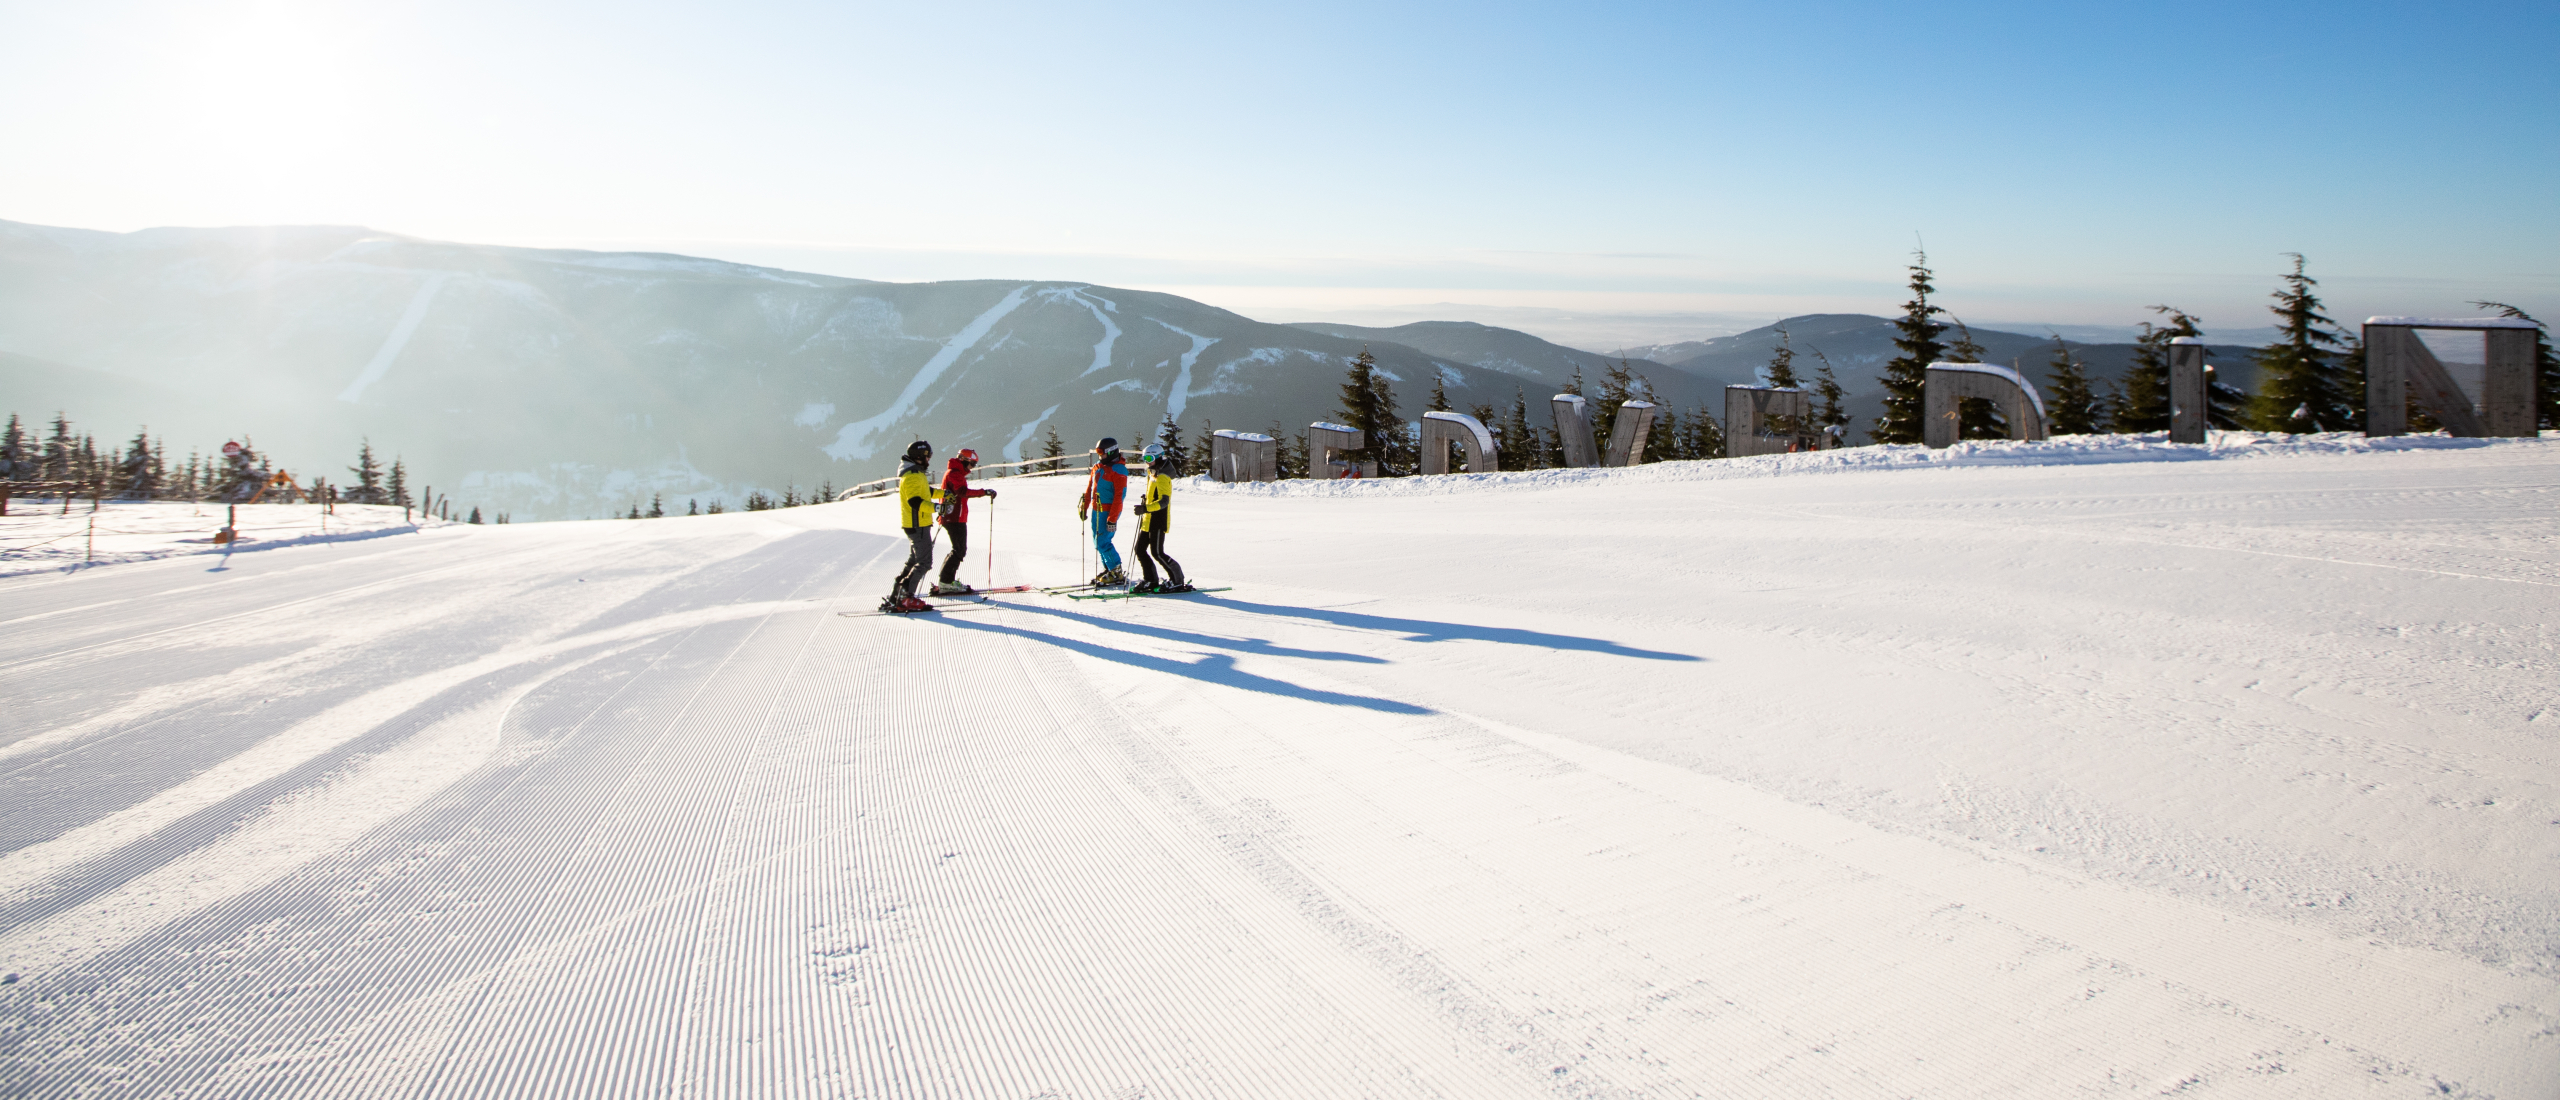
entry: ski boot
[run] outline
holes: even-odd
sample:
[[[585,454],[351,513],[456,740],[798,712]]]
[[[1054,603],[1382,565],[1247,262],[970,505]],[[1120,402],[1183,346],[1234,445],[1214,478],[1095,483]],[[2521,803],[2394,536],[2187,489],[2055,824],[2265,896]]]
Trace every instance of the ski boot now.
[[[934,607],[929,603],[915,596],[893,595],[882,601],[880,611],[892,614],[905,614],[935,611]]]
[[[975,594],[976,590],[962,582],[937,582],[932,585],[930,594],[936,596],[963,596]]]
[[[1123,571],[1117,568],[1107,568],[1096,575],[1092,582],[1094,587],[1117,587],[1124,586],[1129,583]]]
[[[1191,592],[1196,590],[1194,586],[1187,582],[1177,582],[1160,586],[1155,590],[1162,594],[1171,594]]]
[[[1145,580],[1130,588],[1131,594],[1152,594],[1165,591],[1165,587],[1159,582],[1151,580]]]

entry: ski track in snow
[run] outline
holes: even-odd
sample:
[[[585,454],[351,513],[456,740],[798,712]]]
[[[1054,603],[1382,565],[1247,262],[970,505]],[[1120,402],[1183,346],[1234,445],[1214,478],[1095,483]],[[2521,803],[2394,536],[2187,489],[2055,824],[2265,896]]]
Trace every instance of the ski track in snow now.
[[[1839,456],[1412,481],[1186,488],[1171,550],[1218,596],[1079,604],[1022,594],[981,615],[862,618],[904,550],[878,501],[698,518],[477,528],[248,554],[211,573],[193,556],[0,581],[0,972],[0,1095],[1507,1096],[2551,1096],[2560,1072],[2560,762],[2549,747],[2560,442],[2372,447],[2249,444],[2249,462],[2092,459],[2078,443],[1927,456]],[[1049,580],[1075,571],[1070,479],[1011,480],[997,579]]]
[[[1053,405],[1034,418],[1024,423],[1014,435],[1010,437],[1000,452],[1007,461],[1020,461],[1023,457],[1021,450],[1022,446],[1041,425],[1047,422],[1061,406]]]
[[[1004,317],[1021,305],[1033,288],[1027,284],[1012,291],[948,339],[915,374],[896,400],[878,415],[843,426],[834,442],[821,449],[832,459],[857,460],[868,458],[877,450],[871,439],[910,414],[925,392],[965,353],[977,345]]]
[[[1052,300],[1074,301],[1089,310],[1103,330],[1103,337],[1095,343],[1092,362],[1078,377],[1083,377],[1102,370],[1110,365],[1112,351],[1122,331],[1106,312],[1105,307],[1116,313],[1116,303],[1084,292],[1090,288],[1069,289],[1042,291],[1043,296]]]

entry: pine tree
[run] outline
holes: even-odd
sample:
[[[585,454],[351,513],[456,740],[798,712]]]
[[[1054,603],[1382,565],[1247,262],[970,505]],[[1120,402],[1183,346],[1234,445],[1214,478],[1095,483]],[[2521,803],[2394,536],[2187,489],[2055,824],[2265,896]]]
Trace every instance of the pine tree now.
[[[662,495],[653,492],[650,508],[646,514],[646,518],[663,518],[665,514]]]
[[[1189,470],[1188,454],[1180,427],[1169,411],[1160,423],[1156,443],[1163,448],[1163,454],[1172,461],[1174,470]]]
[[[689,498],[687,516],[697,516],[702,514],[697,498]]]
[[[410,506],[412,502],[406,485],[405,464],[399,457],[395,456],[395,460],[390,466],[384,488],[384,503],[404,508]]]
[[[1592,414],[1595,447],[1605,450],[1613,437],[1616,415],[1626,401],[1639,399],[1640,393],[1648,389],[1632,371],[1629,361],[1622,360],[1604,368],[1598,398]]]
[[[141,499],[150,499],[161,490],[154,472],[152,446],[145,428],[134,437],[117,467],[115,481],[120,494],[133,496]]]
[[[802,501],[796,489],[796,482],[787,482],[785,493],[775,507],[786,508],[801,506]]]
[[[1404,435],[1391,387],[1376,370],[1374,357],[1365,347],[1346,370],[1346,379],[1340,390],[1340,413],[1345,424],[1362,434],[1365,446],[1348,457],[1355,461],[1378,462],[1382,473],[1394,475],[1401,458],[1399,443]]]
[[[1431,393],[1427,407],[1428,411],[1448,411],[1452,408],[1445,391],[1445,371],[1435,365]]]
[[[2054,435],[2083,435],[2095,433],[2098,426],[2098,401],[2085,366],[2074,357],[2068,345],[2058,333],[2053,333],[2055,347],[2048,365],[2049,404],[2050,420],[2047,431]]]
[[[1064,444],[1055,427],[1052,423],[1047,428],[1040,457],[1044,459],[1056,459],[1064,456]],[[1054,469],[1055,465],[1045,468]]]
[[[1274,442],[1274,477],[1285,480],[1305,477],[1305,466],[1303,454],[1303,436],[1294,447],[1292,438],[1283,428],[1279,421],[1274,420],[1267,431]]]
[[[1727,456],[1725,437],[1721,425],[1704,406],[1699,406],[1689,417],[1690,439],[1685,449],[1696,459],[1719,459]]]
[[[1677,460],[1691,457],[1686,453],[1685,424],[1673,408],[1666,406],[1656,410],[1655,419],[1643,453],[1638,462],[1648,463]]]
[[[1958,401],[1959,423],[1959,439],[2004,439],[2009,435],[2006,419],[1995,402],[1984,398],[1963,398]],[[1984,349],[1972,336],[1968,327],[1960,319],[1949,313],[1949,319],[1958,336],[1946,349],[1946,362],[1981,363]]]
[[[2560,356],[2555,356],[2547,325],[2517,307],[2500,302],[2476,301],[2471,303],[2480,308],[2497,310],[2502,317],[2525,320],[2536,325],[2535,368],[2536,395],[2534,403],[2538,428],[2547,429],[2560,428]]]
[[[1538,461],[1537,436],[1529,422],[1524,391],[1515,386],[1515,401],[1511,411],[1501,421],[1496,431],[1500,465],[1507,470],[1525,470],[1541,468],[1543,464]]]
[[[1802,388],[1792,364],[1796,354],[1792,348],[1790,335],[1784,326],[1780,325],[1776,329],[1781,341],[1773,350],[1773,356],[1765,372],[1767,385],[1779,389],[1794,389]]]
[[[838,495],[830,477],[822,479],[822,483],[812,500],[812,503],[833,503]]]
[[[32,466],[27,453],[29,440],[18,414],[11,413],[4,433],[0,433],[0,480],[32,480],[37,472]]]
[[[1582,368],[1577,363],[1567,383],[1562,389],[1562,393],[1578,396],[1584,396],[1584,379]]]
[[[718,498],[714,498],[704,509],[704,514],[709,515],[723,514],[725,510],[724,502]]]
[[[77,454],[77,439],[72,435],[66,414],[58,412],[53,424],[51,433],[44,442],[40,460],[40,476],[42,480],[55,481],[70,480],[74,477]]]
[[[1843,432],[1851,420],[1843,407],[1844,390],[1837,380],[1832,366],[1820,349],[1809,346],[1809,350],[1818,360],[1813,393],[1818,400],[1814,413],[1815,427],[1829,440],[1829,445],[1836,446],[1843,441]]]
[[[467,523],[477,525],[483,523],[482,515],[478,507],[474,506],[469,515]]]
[[[1887,362],[1883,379],[1885,412],[1868,435],[1876,443],[1922,443],[1927,366],[1941,359],[1947,349],[1938,339],[1946,327],[1932,319],[1944,311],[1928,302],[1934,289],[1925,251],[1915,250],[1915,262],[1908,266],[1912,299],[1905,304],[1903,315],[1894,322],[1897,333],[1894,343],[1900,354]]]
[[[2294,259],[2294,271],[2279,277],[2284,285],[2270,296],[2277,302],[2269,309],[2279,320],[2280,339],[2255,353],[2261,386],[2251,409],[2251,422],[2262,431],[2301,432],[2345,430],[2361,420],[2360,394],[2332,360],[2342,342],[2335,330],[2337,322],[2321,313],[2322,304],[2312,290],[2318,283],[2304,273],[2304,256],[2288,252]]]

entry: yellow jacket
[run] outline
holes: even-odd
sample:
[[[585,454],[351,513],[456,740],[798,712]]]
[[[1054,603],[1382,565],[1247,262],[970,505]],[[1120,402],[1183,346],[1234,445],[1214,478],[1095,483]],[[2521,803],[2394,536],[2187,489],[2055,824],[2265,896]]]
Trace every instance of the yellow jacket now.
[[[933,484],[921,463],[901,463],[898,494],[899,510],[902,527],[910,529],[930,527],[936,520],[934,504],[942,498],[942,490]]]
[[[1142,532],[1169,530],[1169,505],[1174,481],[1168,473],[1158,471],[1149,479],[1139,507],[1139,528]]]

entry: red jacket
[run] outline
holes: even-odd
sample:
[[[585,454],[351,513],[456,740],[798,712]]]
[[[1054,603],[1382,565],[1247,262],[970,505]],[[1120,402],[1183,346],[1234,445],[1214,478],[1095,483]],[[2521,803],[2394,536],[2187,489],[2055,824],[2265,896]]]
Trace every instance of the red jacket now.
[[[941,485],[943,509],[937,520],[943,523],[966,524],[968,517],[968,498],[992,495],[992,490],[970,488],[967,483],[967,466],[957,457],[949,460],[948,468]]]
[[[1103,513],[1110,524],[1116,525],[1120,517],[1127,493],[1128,472],[1124,463],[1116,455],[1108,462],[1098,461],[1089,472],[1088,486],[1080,499],[1080,511],[1087,510]]]

